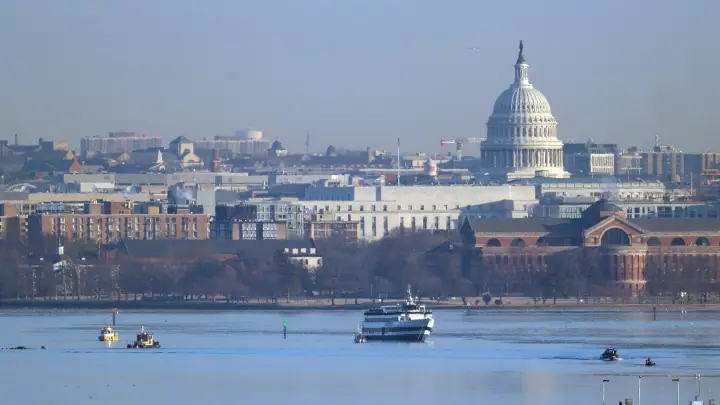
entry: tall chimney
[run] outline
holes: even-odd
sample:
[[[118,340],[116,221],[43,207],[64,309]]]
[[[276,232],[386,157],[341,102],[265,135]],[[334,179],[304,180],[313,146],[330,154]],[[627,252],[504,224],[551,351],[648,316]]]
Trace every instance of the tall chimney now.
[[[17,132],[14,136],[14,143],[16,147],[18,144],[18,135]]]
[[[213,149],[213,158],[212,171],[218,173],[216,172],[220,172],[220,166],[221,162],[219,150],[217,149]]]

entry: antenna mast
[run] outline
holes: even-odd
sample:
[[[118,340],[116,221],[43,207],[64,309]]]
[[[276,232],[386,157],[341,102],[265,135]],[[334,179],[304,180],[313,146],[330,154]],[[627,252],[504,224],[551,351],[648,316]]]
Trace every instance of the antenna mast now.
[[[401,176],[401,165],[400,144],[400,137],[398,137],[397,142],[397,185],[400,186],[401,184],[400,178]]]
[[[309,155],[310,143],[310,135],[309,131],[306,131],[306,138],[305,143],[306,151],[306,155]]]

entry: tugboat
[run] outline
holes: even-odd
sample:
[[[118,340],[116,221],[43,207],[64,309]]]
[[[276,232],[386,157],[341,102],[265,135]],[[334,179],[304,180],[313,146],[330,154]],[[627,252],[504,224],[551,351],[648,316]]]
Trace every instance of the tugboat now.
[[[110,326],[106,325],[101,331],[100,335],[98,337],[99,341],[108,342],[113,342],[118,341],[119,337],[118,332],[114,331],[114,329]]]
[[[152,333],[148,333],[144,331],[144,327],[141,328],[141,333],[137,334],[136,341],[131,344],[127,344],[127,348],[160,348],[160,342],[155,340]]]
[[[368,309],[364,314],[364,320],[360,325],[361,334],[367,341],[376,340],[389,340],[415,342],[423,342],[430,334],[434,326],[434,319],[431,311],[424,306],[416,303],[416,299],[412,295],[411,285],[408,285],[406,301],[392,306],[384,306]]]
[[[619,357],[616,349],[612,348],[607,348],[603,353],[601,357],[603,359],[601,360],[611,361],[615,361],[619,359]]]

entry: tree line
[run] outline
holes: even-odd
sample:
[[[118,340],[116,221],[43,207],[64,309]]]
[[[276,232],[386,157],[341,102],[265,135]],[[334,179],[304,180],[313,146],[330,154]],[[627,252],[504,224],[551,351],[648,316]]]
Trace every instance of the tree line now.
[[[57,243],[50,238],[29,245],[13,239],[0,240],[0,299],[176,299],[246,301],[251,299],[271,301],[301,297],[324,297],[332,300],[382,297],[401,298],[409,283],[420,297],[438,299],[445,297],[484,297],[486,302],[509,295],[524,295],[544,304],[563,298],[609,297],[615,299],[629,298],[632,293],[627,287],[614,282],[597,250],[573,249],[546,255],[542,266],[507,264],[499,265],[483,259],[481,250],[466,247],[442,233],[417,232],[396,234],[373,243],[351,243],[341,240],[317,240],[316,245],[324,260],[321,267],[309,270],[290,260],[281,251],[271,256],[243,251],[231,259],[221,261],[199,251],[197,260],[189,262],[169,259],[158,262],[138,262],[122,254],[110,261],[101,260],[97,246],[79,243],[65,246],[66,262],[52,264]],[[645,294],[681,297],[683,291],[692,293],[687,299],[704,299],[720,290],[714,279],[714,263],[706,258],[689,256],[683,263],[669,265],[661,261],[651,261],[646,269],[647,279]],[[524,252],[516,251],[515,256],[522,256]]]

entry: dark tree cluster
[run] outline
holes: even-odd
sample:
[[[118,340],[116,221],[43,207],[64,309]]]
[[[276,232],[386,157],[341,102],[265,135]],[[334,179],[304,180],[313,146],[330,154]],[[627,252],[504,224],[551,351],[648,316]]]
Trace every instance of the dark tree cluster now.
[[[277,299],[277,297],[303,294],[312,287],[311,274],[304,268],[289,261],[287,257],[280,253],[268,256],[245,254],[226,260],[218,260],[211,255],[198,252],[198,259],[193,261],[179,261],[169,257],[154,261],[136,261],[131,257],[121,254],[113,261],[98,260],[98,250],[96,246],[80,244],[65,246],[62,261],[55,251],[56,244],[48,243],[51,248],[46,249],[42,244],[33,244],[32,252],[21,244],[12,244],[4,239],[0,244],[0,298],[5,299],[91,299],[191,299],[240,301],[247,300],[249,296]]]
[[[427,298],[452,297],[482,297],[486,304],[510,294],[532,297],[538,302],[555,302],[560,298],[573,298],[579,300],[589,297],[602,297],[625,298],[630,296],[630,292],[613,282],[605,271],[600,256],[596,252],[577,249],[551,253],[547,251],[543,268],[517,265],[496,265],[483,259],[481,252],[473,247],[467,248],[460,244],[447,241],[447,236],[440,237],[427,233],[413,233],[386,238],[376,243],[361,246],[332,244],[322,251],[326,263],[317,273],[317,286],[323,295],[342,297],[366,297],[401,296],[409,283],[420,296]],[[518,248],[514,255],[523,256],[523,248]]]
[[[417,232],[394,234],[375,243],[350,242],[338,239],[316,241],[317,249],[322,256],[322,265],[315,269],[306,269],[280,252],[271,255],[240,251],[235,257],[219,260],[210,252],[198,251],[196,261],[178,260],[171,257],[153,261],[139,261],[122,254],[109,261],[99,259],[99,246],[72,243],[65,246],[64,261],[58,263],[57,242],[50,238],[32,243],[32,247],[13,239],[0,240],[0,299],[172,299],[245,301],[254,300],[269,302],[300,297],[319,297],[346,302],[360,298],[402,298],[409,283],[414,292],[424,298],[459,297],[481,297],[488,304],[507,295],[520,295],[533,298],[536,303],[555,303],[557,299],[588,300],[592,297],[629,298],[632,291],[614,282],[598,250],[572,249],[544,253],[543,265],[497,264],[483,259],[481,252],[473,247],[466,248],[442,233]],[[704,257],[687,257],[680,264],[650,260],[647,269],[647,292],[654,295],[664,295],[685,301],[706,302],[711,293],[720,292],[715,281],[715,263]],[[519,247],[514,257],[522,257],[524,247]]]
[[[629,298],[631,294],[629,290],[614,282],[605,265],[600,254],[596,250],[574,249],[569,249],[563,251],[548,253],[544,256],[545,260],[541,268],[530,268],[505,275],[519,284],[517,290],[537,302],[547,303],[550,299],[554,305],[558,299],[566,299],[571,298],[580,301],[594,297]]]
[[[651,295],[664,295],[672,298],[673,302],[690,303],[707,303],[711,296],[719,296],[720,288],[717,277],[719,270],[713,256],[694,255],[684,257],[680,260],[667,260],[663,257],[650,257],[646,268],[647,290]]]

